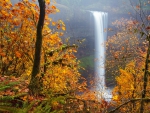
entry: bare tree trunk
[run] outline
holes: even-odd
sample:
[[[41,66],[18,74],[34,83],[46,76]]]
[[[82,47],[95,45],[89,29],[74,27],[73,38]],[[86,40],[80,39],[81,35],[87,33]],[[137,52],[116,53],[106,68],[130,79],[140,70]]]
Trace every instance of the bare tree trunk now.
[[[40,61],[41,57],[42,41],[42,31],[44,23],[45,15],[45,0],[38,0],[40,8],[40,12],[39,17],[37,28],[36,37],[35,49],[34,60],[33,67],[32,71],[31,78],[29,86],[30,94],[35,95],[39,93],[39,87],[40,89],[39,85],[39,81],[37,77],[37,74],[41,73],[40,72]]]
[[[150,36],[147,36],[148,42],[149,40],[147,54],[145,64],[144,76],[143,81],[144,82],[143,85],[142,98],[143,100],[146,96],[146,89],[148,81],[149,72],[148,67],[149,62],[150,48]],[[144,113],[144,102],[145,101],[141,100],[141,104],[140,113]]]

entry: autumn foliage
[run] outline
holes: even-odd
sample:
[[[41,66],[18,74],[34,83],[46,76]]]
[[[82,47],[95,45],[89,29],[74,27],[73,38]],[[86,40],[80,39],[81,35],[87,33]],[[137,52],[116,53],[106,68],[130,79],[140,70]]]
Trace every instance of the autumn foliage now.
[[[149,57],[150,53],[150,38],[149,34],[150,26],[149,27],[150,16],[146,14],[146,23],[137,20],[133,18],[129,19],[125,19],[123,18],[112,23],[116,27],[117,31],[113,36],[109,37],[106,43],[106,51],[107,49],[106,58],[106,74],[109,75],[109,80],[113,78],[116,82],[116,86],[112,90],[112,97],[111,101],[108,101],[103,98],[98,98],[99,93],[105,93],[103,92],[94,91],[94,81],[90,81],[92,87],[88,87],[86,79],[82,77],[79,71],[81,68],[80,63],[75,55],[78,49],[78,45],[69,43],[69,38],[66,37],[64,43],[61,39],[66,29],[65,23],[61,20],[54,20],[48,16],[60,12],[55,5],[55,0],[53,4],[49,0],[45,0],[45,12],[44,25],[42,29],[42,44],[40,56],[40,61],[39,72],[35,77],[38,81],[38,83],[33,83],[38,92],[35,96],[28,92],[31,90],[29,86],[31,82],[32,75],[32,71],[34,63],[37,34],[37,30],[40,12],[40,7],[37,5],[36,0],[21,0],[17,3],[13,5],[10,0],[1,0],[0,3],[0,112],[5,113],[29,113],[27,112],[36,113],[49,113],[53,112],[58,113],[73,113],[77,112],[82,113],[108,113],[106,112],[112,113],[116,112],[125,113],[148,113],[150,108],[150,100],[149,65],[150,61]],[[135,8],[140,12],[142,7],[138,4]]]
[[[69,39],[66,39],[67,44],[63,44],[61,39],[66,29],[64,22],[61,20],[54,21],[52,18],[49,18],[49,14],[54,14],[60,11],[56,7],[51,4],[49,0],[45,0],[46,4],[45,13],[46,13],[42,33],[42,37],[43,39],[42,44],[42,48],[40,66],[40,73],[36,76],[39,80],[38,89],[40,86],[39,95],[34,96],[28,94],[29,90],[28,86],[31,78],[31,73],[33,65],[35,48],[37,23],[38,23],[40,10],[35,0],[30,1],[26,0],[22,0],[17,3],[13,5],[10,0],[2,0],[0,3],[0,66],[0,81],[2,82],[0,87],[2,91],[0,94],[1,98],[10,96],[11,100],[7,101],[0,99],[2,103],[11,104],[8,106],[4,105],[0,106],[0,110],[10,112],[26,112],[30,111],[35,112],[42,112],[61,111],[65,110],[69,113],[73,109],[79,111],[89,111],[87,106],[91,105],[84,101],[87,99],[76,95],[77,93],[81,93],[86,90],[86,80],[80,75],[79,70],[79,62],[74,54],[77,50],[78,46],[74,44],[72,45],[69,44]],[[81,104],[76,108],[70,104],[76,102]],[[91,99],[86,101],[93,103],[97,103]],[[90,97],[95,98],[95,95],[91,95],[89,92]],[[15,102],[16,106],[10,105]],[[17,107],[18,102],[21,106]],[[53,26],[54,29],[51,29],[50,26]],[[66,105],[66,107],[62,106]]]
[[[1,25],[1,46],[0,51],[1,59],[1,75],[13,75],[17,77],[21,76],[26,78],[30,78],[31,69],[33,64],[34,50],[35,44],[36,30],[37,20],[38,22],[39,7],[35,3],[34,1],[30,2],[28,0],[24,0],[24,1],[19,2],[13,6],[10,1],[1,1],[1,21],[0,19]],[[67,87],[65,82],[67,78],[69,82],[71,77],[72,81],[72,82],[76,83],[77,82],[80,75],[78,72],[77,67],[78,69],[76,58],[73,53],[76,52],[76,46],[69,47],[69,45],[64,45],[61,40],[60,38],[63,34],[62,30],[65,30],[65,25],[62,20],[54,21],[50,18],[49,19],[48,14],[52,14],[57,12],[59,10],[54,6],[49,5],[48,6],[49,2],[46,3],[46,13],[45,22],[43,30],[43,42],[42,51],[41,58],[42,56],[41,65],[41,72],[44,76],[42,79],[44,85],[49,85],[44,87],[52,87],[58,91],[61,89],[62,90]],[[57,30],[53,31],[49,28],[49,24],[56,26]],[[56,82],[53,84],[54,80]],[[72,84],[74,83],[69,83]]]
[[[144,113],[149,112],[149,106],[150,108],[149,99],[149,51],[150,48],[149,43],[150,42],[149,35],[149,31],[146,26],[149,20],[145,22],[141,20],[142,21],[137,21],[137,20],[133,18],[129,20],[125,19],[117,20],[112,24],[116,24],[117,28],[119,28],[119,29],[116,34],[109,39],[107,45],[108,43],[107,49],[109,50],[108,55],[112,54],[110,55],[112,56],[108,56],[109,60],[107,61],[108,65],[112,66],[115,70],[112,74],[117,75],[119,76],[115,76],[116,81],[116,85],[113,90],[112,93],[113,97],[112,100],[112,104],[115,108],[108,113],[113,113],[117,112],[126,113],[128,112],[133,113]],[[139,14],[141,19],[148,19],[147,16],[141,16],[141,14]],[[138,8],[137,10],[143,11],[144,10]]]

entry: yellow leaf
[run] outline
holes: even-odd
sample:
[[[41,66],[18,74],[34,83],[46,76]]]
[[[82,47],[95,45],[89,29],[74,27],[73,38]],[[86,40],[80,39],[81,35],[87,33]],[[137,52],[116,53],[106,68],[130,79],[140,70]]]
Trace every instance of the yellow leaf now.
[[[27,96],[25,96],[21,99],[25,101],[26,99],[27,101]]]
[[[56,9],[56,12],[60,12],[60,10]]]
[[[53,107],[56,107],[60,104],[56,101],[53,101],[52,104]]]
[[[53,21],[52,24],[54,27],[56,24],[56,22]]]
[[[66,28],[65,26],[64,26],[62,26],[62,30],[64,30],[65,32]]]
[[[45,0],[45,2],[49,5],[50,4],[50,0]]]
[[[116,101],[118,100],[118,95],[114,95],[116,96],[113,96],[113,100]]]
[[[19,90],[19,87],[17,86],[14,87],[15,90]]]

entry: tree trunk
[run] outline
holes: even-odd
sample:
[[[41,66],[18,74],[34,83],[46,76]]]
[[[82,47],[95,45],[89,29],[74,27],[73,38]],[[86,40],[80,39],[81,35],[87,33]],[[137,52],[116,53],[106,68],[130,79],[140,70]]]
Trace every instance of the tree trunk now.
[[[148,66],[149,62],[150,48],[150,39],[149,41],[150,37],[150,36],[147,36],[148,42],[149,40],[147,54],[145,64],[144,74],[143,81],[144,82],[143,85],[142,98],[143,99],[147,96],[146,95],[146,89],[148,81],[149,72],[148,68],[149,70]],[[144,113],[144,104],[143,100],[142,101],[141,99],[141,104],[140,113]]]
[[[39,80],[37,76],[40,72],[40,61],[41,57],[42,41],[42,31],[44,23],[45,15],[45,0],[38,0],[40,8],[40,12],[39,17],[37,28],[36,35],[35,52],[34,57],[33,67],[32,69],[31,78],[29,86],[29,93],[33,95],[37,95],[39,92],[40,88],[39,84]]]

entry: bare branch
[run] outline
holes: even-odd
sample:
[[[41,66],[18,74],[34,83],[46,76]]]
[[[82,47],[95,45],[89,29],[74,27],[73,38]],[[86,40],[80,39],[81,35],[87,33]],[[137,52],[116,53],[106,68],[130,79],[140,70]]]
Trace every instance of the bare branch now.
[[[141,101],[142,100],[143,101],[150,102],[150,98],[134,98],[136,99],[132,99],[130,100],[125,102],[114,109],[108,112],[109,113],[114,113],[118,110],[123,106],[131,102]]]

